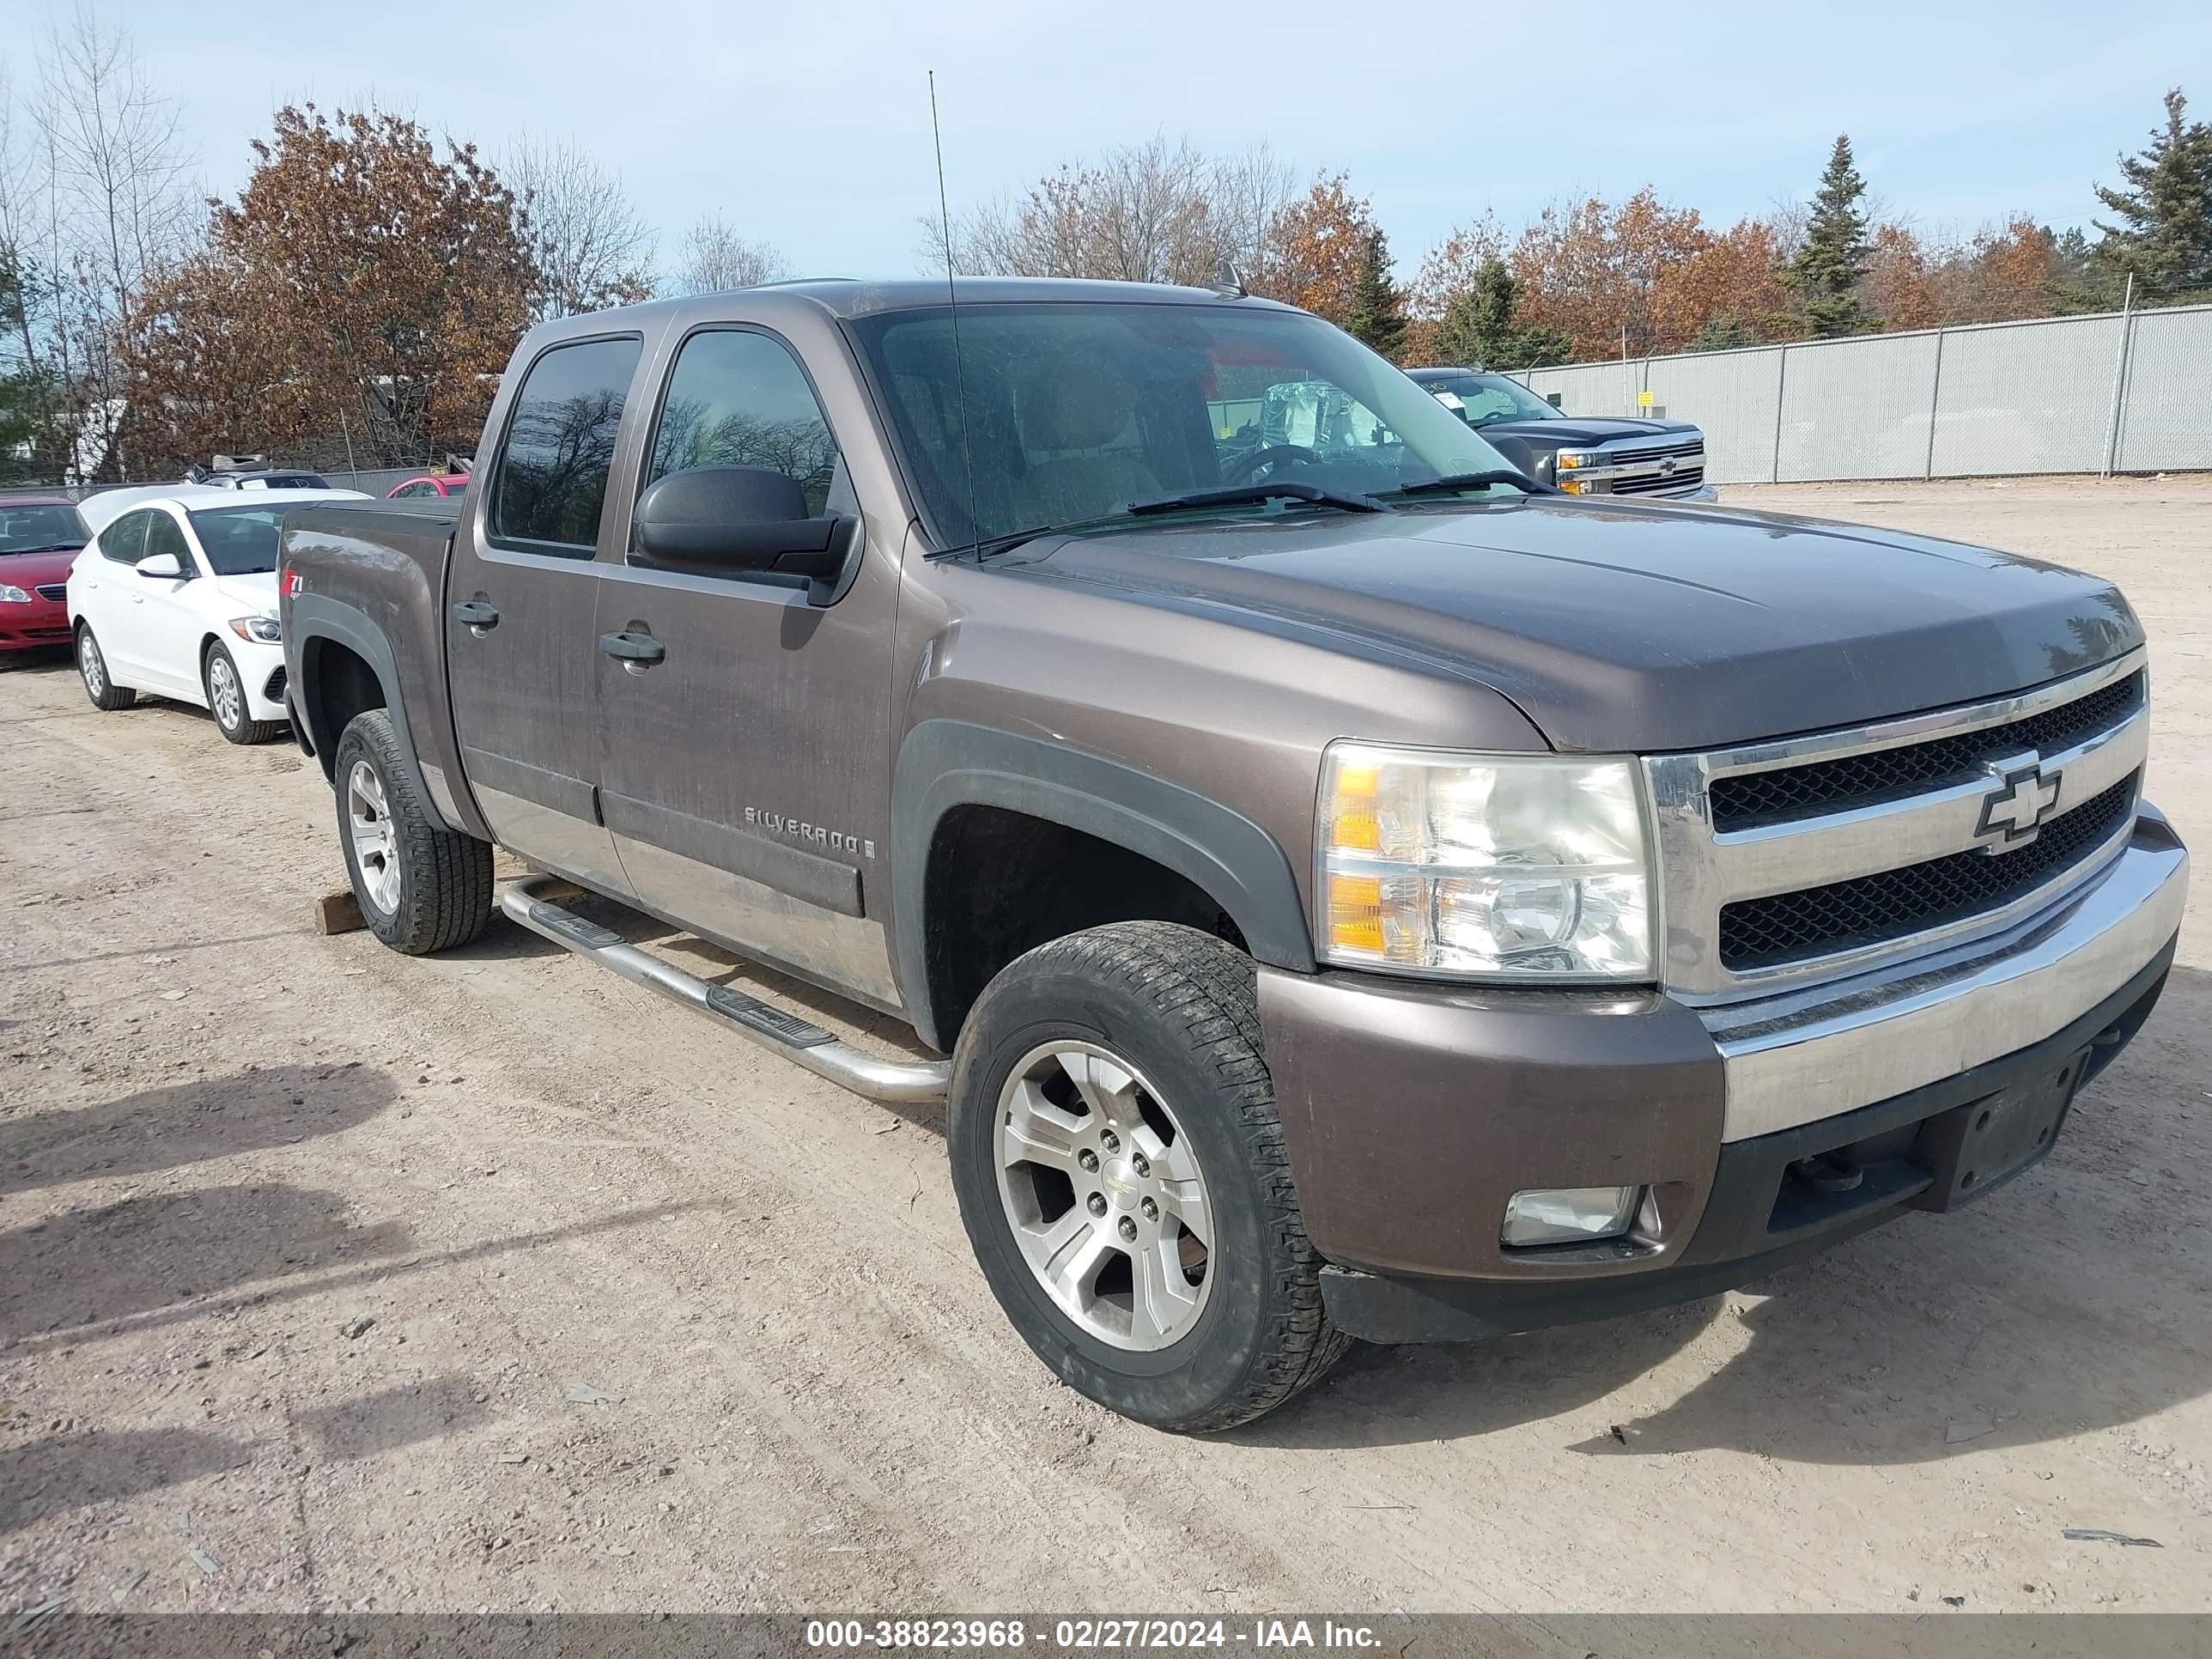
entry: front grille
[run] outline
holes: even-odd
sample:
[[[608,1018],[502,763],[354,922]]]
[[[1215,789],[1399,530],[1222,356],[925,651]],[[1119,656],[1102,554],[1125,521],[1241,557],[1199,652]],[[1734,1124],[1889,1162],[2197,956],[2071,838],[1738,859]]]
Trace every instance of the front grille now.
[[[66,583],[53,583],[36,586],[35,591],[41,599],[58,602],[64,600],[66,597]]]
[[[1613,489],[1615,494],[1649,493],[1670,493],[1695,489],[1702,485],[1703,466],[1683,467],[1668,475],[1644,477],[1616,480]]]
[[[1607,450],[1606,460],[1611,464],[1633,464],[1656,460],[1669,456],[1702,455],[1705,440],[1698,434],[1688,438],[1628,449]]]
[[[2116,835],[2133,813],[2138,773],[2046,823],[2033,842],[2012,853],[1991,854],[1977,848],[1832,884],[1725,904],[1719,912],[1719,953],[1723,967],[1736,972],[1822,957],[1889,941],[1997,908],[2056,879]],[[2079,703],[2049,713],[2068,714]]]
[[[280,703],[284,700],[287,684],[286,669],[281,665],[270,673],[264,688],[264,696],[270,702]]]
[[[1741,830],[1816,813],[1832,812],[1972,779],[1980,775],[1986,762],[2033,749],[2047,755],[2071,747],[2134,713],[2142,694],[2143,674],[2139,672],[2071,702],[2010,723],[1915,744],[1790,768],[1720,777],[1709,786],[1712,820],[1717,831]]]

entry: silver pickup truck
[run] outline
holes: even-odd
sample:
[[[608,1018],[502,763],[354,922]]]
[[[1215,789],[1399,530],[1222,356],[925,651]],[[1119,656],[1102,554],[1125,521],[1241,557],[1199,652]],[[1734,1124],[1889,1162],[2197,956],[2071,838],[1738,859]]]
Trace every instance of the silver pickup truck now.
[[[465,497],[300,507],[288,517],[280,592],[295,730],[331,778],[353,890],[378,937],[407,952],[465,943],[498,911],[744,1040],[875,1097],[946,1100],[951,1177],[984,1279],[1042,1361],[1096,1401],[1163,1427],[1216,1430],[1272,1410],[1323,1372],[1347,1341],[1478,1338],[1712,1293],[1900,1215],[1973,1202],[2046,1154],[2080,1094],[2150,1014],[2173,953],[2188,858],[2142,789],[2151,700],[2145,636],[2124,598],[2102,580],[1960,544],[1816,521],[1556,490],[1519,471],[1413,380],[1323,321],[1264,301],[1155,286],[963,280],[956,312],[942,283],[811,283],[670,301],[541,325],[514,355]],[[538,878],[493,887],[493,848],[912,1024],[929,1059],[866,1052],[789,1010],[691,975]]]

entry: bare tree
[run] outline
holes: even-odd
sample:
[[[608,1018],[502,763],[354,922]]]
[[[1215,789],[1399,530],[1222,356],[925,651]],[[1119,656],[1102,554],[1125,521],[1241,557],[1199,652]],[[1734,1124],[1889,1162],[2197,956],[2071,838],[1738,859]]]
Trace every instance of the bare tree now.
[[[702,217],[685,234],[671,288],[678,295],[696,295],[759,285],[788,276],[792,269],[784,256],[767,242],[745,238],[717,214]]]
[[[1215,216],[1222,252],[1240,273],[1249,274],[1265,266],[1273,254],[1283,215],[1301,193],[1297,172],[1291,163],[1276,155],[1264,140],[1240,155],[1216,163],[1214,181]]]
[[[512,145],[501,170],[526,216],[526,234],[543,281],[532,301],[532,322],[641,301],[653,293],[654,234],[635,210],[620,180],[571,140],[536,141],[525,135]]]
[[[54,353],[66,386],[77,453],[89,466],[115,471],[128,466],[122,440],[126,406],[122,362],[124,336],[148,283],[178,263],[203,222],[178,131],[179,106],[147,73],[127,33],[103,28],[89,7],[83,6],[50,30],[41,58],[37,119],[43,151],[41,277],[50,300]]]
[[[1247,271],[1267,263],[1282,214],[1295,196],[1295,173],[1264,144],[1230,158],[1208,156],[1187,140],[1157,136],[1141,143],[1108,150],[1094,160],[1067,163],[1021,192],[981,204],[953,220],[950,240],[955,268],[970,273],[1085,277],[1205,285],[1216,282],[1227,264]],[[940,223],[925,218],[922,258],[936,270],[945,266],[946,237]]]

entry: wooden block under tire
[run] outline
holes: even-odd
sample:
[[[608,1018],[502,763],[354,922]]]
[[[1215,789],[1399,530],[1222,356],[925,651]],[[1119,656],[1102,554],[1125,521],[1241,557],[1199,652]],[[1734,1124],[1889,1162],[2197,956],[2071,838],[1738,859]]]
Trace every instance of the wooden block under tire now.
[[[314,900],[314,921],[319,932],[325,935],[337,935],[365,928],[368,924],[350,889],[325,894]]]

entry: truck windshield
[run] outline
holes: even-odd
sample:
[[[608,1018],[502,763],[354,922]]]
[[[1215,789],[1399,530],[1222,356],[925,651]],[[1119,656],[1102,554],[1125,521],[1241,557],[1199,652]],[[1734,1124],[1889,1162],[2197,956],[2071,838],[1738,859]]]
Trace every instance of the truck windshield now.
[[[219,576],[273,572],[276,568],[285,504],[266,506],[218,507],[192,511],[189,516],[213,572]]]
[[[1480,427],[1507,421],[1549,420],[1565,418],[1558,408],[1505,376],[1493,374],[1426,378],[1422,382],[1424,388],[1472,426]]]
[[[850,325],[887,404],[894,437],[939,546],[950,548],[1048,526],[1114,520],[1134,502],[1255,482],[1304,483],[1334,493],[1379,495],[1447,476],[1510,471],[1501,456],[1419,385],[1344,333],[1307,314],[1253,306],[1147,302],[963,305],[958,314],[958,361],[951,314],[945,307],[885,312]],[[1191,510],[1243,516],[1274,509],[1249,502]]]

